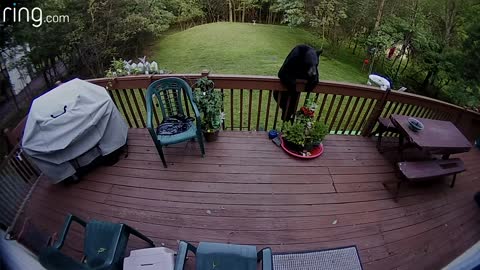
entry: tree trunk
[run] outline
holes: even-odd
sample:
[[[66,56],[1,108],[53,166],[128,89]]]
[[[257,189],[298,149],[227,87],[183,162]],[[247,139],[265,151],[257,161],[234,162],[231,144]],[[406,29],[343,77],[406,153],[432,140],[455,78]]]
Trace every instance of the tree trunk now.
[[[246,12],[245,2],[243,2],[242,9],[242,16],[241,18],[243,24],[245,21],[245,10]]]
[[[407,61],[405,66],[401,72],[401,74],[403,74],[407,68],[410,62],[410,53],[407,53],[406,58],[407,56]]]
[[[374,28],[374,32],[376,32],[380,26],[383,14],[384,8],[385,0],[379,0],[378,10],[377,11],[377,15]]]
[[[233,12],[232,7],[232,3],[231,1],[233,0],[228,0],[229,14],[229,22],[233,22]]]
[[[356,55],[354,54],[356,54],[356,50],[358,45],[358,39],[355,39],[355,42],[352,54]]]
[[[400,70],[403,59],[403,53],[400,57],[400,59],[396,72],[394,77],[394,81],[398,80],[397,79],[398,74]]]
[[[433,71],[431,70],[429,70],[422,84],[422,90],[426,92],[427,90],[428,92],[428,87],[430,82],[430,78],[433,76]]]

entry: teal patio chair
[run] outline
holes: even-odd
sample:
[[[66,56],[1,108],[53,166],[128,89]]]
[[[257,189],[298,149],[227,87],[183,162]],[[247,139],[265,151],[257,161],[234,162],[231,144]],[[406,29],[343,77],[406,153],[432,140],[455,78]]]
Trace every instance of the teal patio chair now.
[[[127,225],[93,220],[88,223],[76,216],[69,214],[66,219],[58,240],[53,246],[45,248],[40,252],[39,259],[40,263],[48,270],[61,270],[65,269],[74,270],[118,270],[123,269],[123,260],[128,240],[130,234],[134,235],[147,242],[150,246],[155,247],[154,242],[139,232]],[[84,245],[83,256],[84,258],[81,263],[68,256],[63,254],[60,250],[63,246],[73,220],[85,228]]]
[[[164,146],[170,145],[197,138],[201,149],[202,158],[205,154],[201,128],[201,120],[199,111],[194,101],[191,88],[185,81],[179,78],[164,78],[156,81],[149,85],[146,96],[147,114],[147,128],[154,142],[165,168],[167,167],[162,148]],[[182,98],[183,90],[194,112],[196,125],[191,122],[189,123],[189,127],[186,131],[172,135],[158,135],[155,128],[153,126],[152,119],[155,113],[154,98],[155,97],[158,106],[160,107],[163,119],[174,116],[181,115],[185,115],[183,108]]]
[[[179,248],[176,260],[175,270],[184,270],[185,262],[188,251],[190,251],[195,254],[196,270],[257,270],[257,263],[261,261],[263,270],[272,270],[273,268],[272,252],[270,248],[264,248],[257,253],[255,246],[217,243],[201,242],[198,246],[198,248],[184,241],[180,241]]]

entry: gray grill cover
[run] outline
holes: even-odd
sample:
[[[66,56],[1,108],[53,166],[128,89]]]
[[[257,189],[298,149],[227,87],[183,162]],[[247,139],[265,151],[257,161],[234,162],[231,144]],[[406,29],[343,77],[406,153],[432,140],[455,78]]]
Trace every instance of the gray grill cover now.
[[[79,79],[75,79],[59,86],[34,100],[29,113],[22,142],[23,149],[47,177],[48,176],[55,184],[76,173],[75,167],[86,165],[100,155],[106,155],[118,149],[126,143],[128,130],[128,126],[108,94],[105,88],[96,85]],[[64,114],[65,105],[66,109]]]

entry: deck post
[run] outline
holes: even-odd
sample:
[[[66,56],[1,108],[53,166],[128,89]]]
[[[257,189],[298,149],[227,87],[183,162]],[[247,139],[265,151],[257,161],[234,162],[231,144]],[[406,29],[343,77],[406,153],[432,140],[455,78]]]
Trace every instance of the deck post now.
[[[388,97],[390,93],[391,89],[390,88],[386,90],[382,97],[375,105],[365,125],[362,130],[362,131],[361,135],[365,137],[370,135],[379,117],[380,117],[383,110],[388,100]]]

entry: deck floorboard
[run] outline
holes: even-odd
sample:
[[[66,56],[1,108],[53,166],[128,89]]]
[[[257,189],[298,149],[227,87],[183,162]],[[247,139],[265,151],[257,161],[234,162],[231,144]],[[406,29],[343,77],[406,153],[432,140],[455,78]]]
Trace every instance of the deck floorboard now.
[[[200,241],[216,241],[272,247],[274,252],[312,250],[357,245],[364,269],[437,269],[445,265],[480,239],[480,211],[473,200],[473,195],[480,190],[480,152],[476,149],[457,156],[464,160],[467,171],[458,175],[456,186],[452,190],[448,186],[450,179],[407,185],[402,189],[398,202],[393,202],[392,195],[381,185],[383,181],[396,179],[394,163],[390,157],[377,152],[374,140],[358,136],[328,136],[324,143],[326,151],[319,159],[307,161],[291,158],[267,139],[265,133],[247,132],[223,132],[216,143],[206,143],[206,158],[201,158],[197,143],[191,142],[167,147],[165,151],[169,167],[165,169],[145,129],[130,129],[129,134],[129,155],[114,165],[98,167],[84,176],[80,183],[73,185],[51,185],[47,179],[41,179],[22,216],[30,218],[34,224],[50,233],[58,232],[67,213],[73,213],[87,219],[99,219],[127,223],[153,239],[157,244],[176,249],[177,241],[181,239],[196,243]],[[79,258],[83,239],[82,229],[74,226],[64,248],[66,253]],[[143,248],[141,241],[133,240],[129,248]]]

